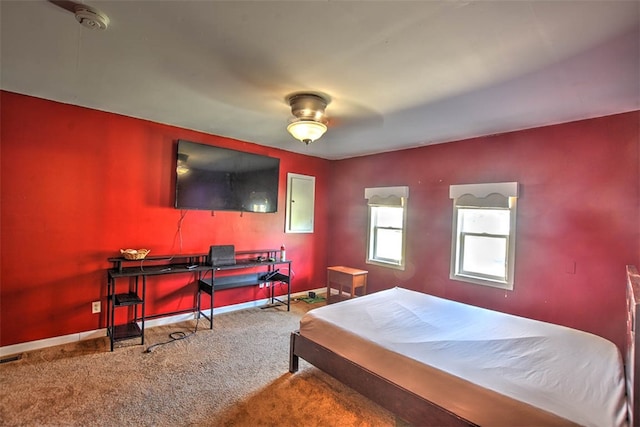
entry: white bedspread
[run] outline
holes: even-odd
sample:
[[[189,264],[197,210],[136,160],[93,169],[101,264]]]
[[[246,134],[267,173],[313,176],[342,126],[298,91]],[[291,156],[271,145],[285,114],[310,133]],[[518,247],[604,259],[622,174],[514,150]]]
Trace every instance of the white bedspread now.
[[[370,370],[479,424],[493,423],[491,408],[473,408],[471,403],[485,389],[493,396],[498,393],[560,416],[581,425],[601,427],[626,425],[625,381],[622,359],[616,346],[601,337],[564,327],[480,308],[400,288],[394,288],[365,296],[312,310],[302,318],[300,328],[301,334]],[[443,372],[454,381],[448,387],[441,383]],[[463,390],[468,381],[469,390]],[[471,397],[465,401],[465,392]]]

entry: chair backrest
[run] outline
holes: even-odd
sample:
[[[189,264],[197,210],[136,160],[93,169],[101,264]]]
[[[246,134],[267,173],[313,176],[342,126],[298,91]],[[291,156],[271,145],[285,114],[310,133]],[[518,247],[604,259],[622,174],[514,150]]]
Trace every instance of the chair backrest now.
[[[234,245],[211,245],[209,253],[209,264],[213,266],[219,266],[234,265],[236,264],[235,253],[235,249]]]

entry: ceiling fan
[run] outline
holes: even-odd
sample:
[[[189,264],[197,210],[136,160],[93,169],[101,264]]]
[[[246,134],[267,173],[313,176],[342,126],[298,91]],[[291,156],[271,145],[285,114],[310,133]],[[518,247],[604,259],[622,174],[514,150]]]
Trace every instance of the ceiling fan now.
[[[329,117],[326,112],[327,106],[332,102],[332,98],[325,93],[314,91],[302,91],[293,93],[285,97],[285,101],[289,104],[293,117],[287,127],[288,132],[296,139],[308,145],[323,136],[328,129],[344,131],[352,126],[361,126],[366,123],[370,128],[382,126],[382,115],[376,111],[342,99],[334,105],[335,115]]]
[[[294,118],[287,127],[288,132],[296,139],[308,145],[312,142],[318,139],[326,132],[328,120],[325,110],[330,101],[329,97],[323,94],[308,92],[297,92],[285,97],[290,106]]]
[[[107,15],[97,9],[82,3],[65,0],[49,0],[49,2],[74,14],[78,22],[85,27],[91,29],[103,30],[107,28],[110,21]]]

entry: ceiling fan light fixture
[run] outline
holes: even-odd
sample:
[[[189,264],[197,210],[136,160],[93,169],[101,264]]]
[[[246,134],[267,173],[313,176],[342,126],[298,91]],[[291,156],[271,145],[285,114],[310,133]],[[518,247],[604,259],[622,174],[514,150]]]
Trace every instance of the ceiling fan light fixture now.
[[[325,108],[329,102],[327,98],[316,93],[303,93],[299,92],[291,95],[287,98],[292,114],[295,118],[287,127],[288,132],[296,139],[308,145],[321,137],[327,130],[325,112]]]
[[[321,137],[327,131],[327,126],[323,123],[311,120],[301,120],[290,123],[287,127],[287,131],[296,139],[308,145]]]

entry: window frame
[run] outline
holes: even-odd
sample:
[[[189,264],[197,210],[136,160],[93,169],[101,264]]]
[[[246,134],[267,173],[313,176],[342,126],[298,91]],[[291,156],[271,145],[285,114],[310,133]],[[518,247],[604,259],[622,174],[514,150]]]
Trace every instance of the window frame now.
[[[368,200],[367,213],[368,211],[367,232],[367,241],[365,263],[404,271],[406,264],[407,217],[407,211],[408,187],[381,187],[379,188],[369,188],[365,189],[365,196]],[[379,236],[377,230],[400,230],[401,236],[400,259],[391,258],[376,257],[377,247]],[[376,212],[377,208],[390,208],[402,210],[402,228],[384,226],[378,226],[377,216]]]
[[[480,184],[450,186],[450,196],[453,200],[452,240],[450,270],[450,279],[508,290],[513,290],[515,273],[515,249],[517,201],[518,183]],[[485,237],[502,238],[506,239],[505,256],[505,276],[495,276],[475,271],[464,270],[464,260],[465,252],[464,240],[467,235]],[[509,235],[479,232],[464,232],[459,230],[462,225],[463,218],[460,212],[461,209],[468,210],[503,210],[509,212]],[[503,196],[495,198],[496,195]],[[465,202],[460,202],[464,198]]]

